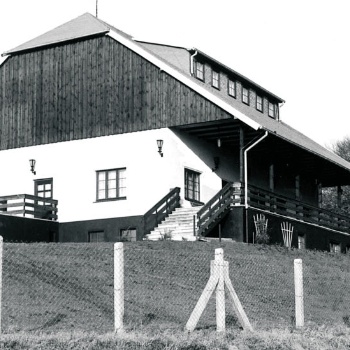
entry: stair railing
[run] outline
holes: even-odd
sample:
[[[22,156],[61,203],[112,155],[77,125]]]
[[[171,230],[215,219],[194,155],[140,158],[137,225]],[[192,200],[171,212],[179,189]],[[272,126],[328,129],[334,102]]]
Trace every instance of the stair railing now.
[[[144,214],[143,219],[143,232],[144,236],[150,233],[156,227],[173,211],[180,206],[180,187],[176,187],[173,189],[150,209]]]
[[[242,193],[242,189],[241,184],[237,186],[231,183],[228,183],[211,199],[198,211],[197,216],[197,237],[203,236],[213,227],[215,223],[222,219],[228,212],[233,204],[241,204]]]

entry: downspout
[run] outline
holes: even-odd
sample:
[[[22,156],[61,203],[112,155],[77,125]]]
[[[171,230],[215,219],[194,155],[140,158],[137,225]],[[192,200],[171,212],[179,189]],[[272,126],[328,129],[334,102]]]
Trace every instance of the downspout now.
[[[196,49],[195,52],[192,56],[191,54],[190,61],[190,71],[191,75],[194,75],[194,58],[198,53],[198,52]]]
[[[244,200],[244,204],[246,211],[246,243],[248,243],[248,230],[247,219],[248,199],[248,171],[247,156],[247,152],[257,145],[259,143],[268,136],[268,131],[265,131],[265,134],[260,138],[244,150]]]

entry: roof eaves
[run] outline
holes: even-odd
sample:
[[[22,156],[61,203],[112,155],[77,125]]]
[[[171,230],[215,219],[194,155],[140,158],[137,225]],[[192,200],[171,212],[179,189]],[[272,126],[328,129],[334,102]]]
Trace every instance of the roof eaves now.
[[[349,172],[350,172],[350,163],[336,154],[328,150],[320,145],[316,143],[318,147],[319,147],[332,154],[328,156],[314,150],[309,147],[305,146],[303,143],[299,143],[286,137],[282,135],[276,131],[272,131],[265,127],[262,127],[263,130],[270,131],[271,135],[275,135],[275,136],[299,147],[313,154],[326,160],[331,162],[337,166],[338,166]],[[338,158],[337,160],[333,159],[334,158]]]
[[[124,45],[136,53],[140,55],[158,67],[186,85],[224,110],[230,114],[234,117],[240,120],[254,129],[257,130],[261,128],[261,125],[245,115],[241,112],[236,109],[232,106],[199,85],[190,78],[185,75],[172,67],[167,63],[163,60],[144,48],[136,42],[132,40],[126,38],[111,30],[107,35]]]
[[[230,72],[248,83],[254,86],[260,90],[266,93],[275,99],[280,103],[285,103],[285,100],[272,93],[258,84],[241,74],[229,67],[223,64],[214,58],[210,56],[202,51],[196,48],[192,48],[188,51],[196,52],[207,59],[222,67],[226,70]]]

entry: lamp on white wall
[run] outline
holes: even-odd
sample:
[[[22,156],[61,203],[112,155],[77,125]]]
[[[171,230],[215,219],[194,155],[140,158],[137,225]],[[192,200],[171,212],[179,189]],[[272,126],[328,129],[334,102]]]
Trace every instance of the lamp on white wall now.
[[[158,149],[158,153],[159,153],[162,158],[163,156],[162,148],[163,146],[163,141],[162,139],[158,139],[157,142]]]
[[[36,162],[36,160],[35,159],[31,159],[29,160],[30,164],[30,170],[35,176],[36,174],[35,168]]]

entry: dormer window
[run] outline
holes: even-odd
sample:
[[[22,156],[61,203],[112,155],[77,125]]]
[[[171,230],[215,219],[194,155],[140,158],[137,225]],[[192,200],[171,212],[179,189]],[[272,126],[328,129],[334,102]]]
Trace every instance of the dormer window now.
[[[228,94],[231,96],[236,98],[236,82],[231,80],[228,80]]]
[[[204,64],[199,62],[196,62],[196,69],[195,74],[197,79],[204,81]]]
[[[263,98],[261,96],[257,95],[256,98],[256,109],[261,112],[263,112]]]
[[[249,105],[249,90],[247,88],[243,87],[242,88],[242,102],[248,105]]]
[[[270,117],[275,119],[275,105],[273,103],[269,102],[268,105],[268,113],[269,117]]]
[[[219,89],[219,72],[212,70],[212,86],[217,89]]]

